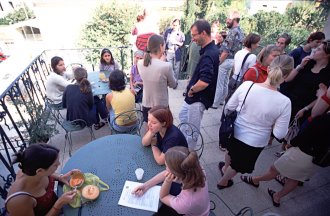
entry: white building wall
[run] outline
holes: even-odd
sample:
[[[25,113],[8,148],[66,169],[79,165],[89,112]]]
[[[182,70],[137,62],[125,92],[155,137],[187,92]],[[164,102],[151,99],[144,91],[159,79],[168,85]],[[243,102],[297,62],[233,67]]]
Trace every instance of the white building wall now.
[[[250,14],[254,14],[261,10],[266,12],[275,11],[283,14],[290,3],[291,5],[293,1],[294,0],[250,0],[250,8],[249,12]]]

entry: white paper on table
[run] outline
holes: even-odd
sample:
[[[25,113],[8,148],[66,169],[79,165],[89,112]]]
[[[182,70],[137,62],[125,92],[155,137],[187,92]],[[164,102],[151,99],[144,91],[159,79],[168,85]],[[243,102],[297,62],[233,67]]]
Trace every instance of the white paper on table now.
[[[139,197],[131,193],[137,186],[142,185],[142,183],[129,181],[126,181],[119,201],[118,204],[123,206],[150,211],[154,212],[158,212],[159,198],[160,190],[161,186],[154,186],[149,189],[146,193]]]

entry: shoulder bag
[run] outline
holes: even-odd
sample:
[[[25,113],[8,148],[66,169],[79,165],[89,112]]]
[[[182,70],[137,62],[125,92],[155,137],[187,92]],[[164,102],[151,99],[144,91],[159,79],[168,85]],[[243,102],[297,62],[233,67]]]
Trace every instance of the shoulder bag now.
[[[243,106],[244,106],[245,101],[250,90],[254,84],[255,83],[252,83],[248,90],[246,94],[239,112],[238,112],[235,110],[230,112],[225,115],[224,111],[225,109],[224,107],[221,119],[221,123],[219,131],[219,147],[222,148],[226,148],[230,142],[230,141],[234,134],[234,123],[238,115],[241,111]]]

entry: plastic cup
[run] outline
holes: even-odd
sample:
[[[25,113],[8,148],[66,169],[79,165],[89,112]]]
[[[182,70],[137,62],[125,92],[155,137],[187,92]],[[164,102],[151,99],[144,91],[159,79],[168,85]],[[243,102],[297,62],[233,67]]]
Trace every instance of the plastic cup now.
[[[144,172],[145,171],[141,168],[137,168],[135,171],[136,176],[137,180],[142,180]]]

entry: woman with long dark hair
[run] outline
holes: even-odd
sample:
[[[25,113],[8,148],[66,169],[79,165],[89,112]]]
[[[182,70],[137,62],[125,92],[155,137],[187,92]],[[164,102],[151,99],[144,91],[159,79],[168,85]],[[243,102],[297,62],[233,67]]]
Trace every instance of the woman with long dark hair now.
[[[5,202],[6,209],[10,216],[18,216],[22,215],[27,216],[52,216],[59,215],[63,206],[72,201],[77,191],[70,191],[65,193],[60,197],[58,198],[54,191],[54,183],[57,181],[68,184],[69,176],[79,170],[73,170],[63,175],[56,174],[55,172],[60,164],[59,159],[59,150],[51,145],[43,144],[33,144],[23,151],[19,151],[15,156],[14,163],[18,163],[19,170],[16,176],[16,180],[9,189],[8,196]]]
[[[99,68],[100,71],[107,71],[111,72],[115,70],[116,69],[120,69],[118,64],[115,60],[113,56],[111,51],[107,48],[104,48],[101,52],[101,54]]]
[[[62,100],[63,93],[65,89],[70,83],[64,76],[64,74],[66,70],[65,66],[64,61],[61,57],[55,56],[51,59],[51,67],[53,71],[54,72],[51,72],[47,78],[46,85],[46,96],[55,104],[61,104]]]

